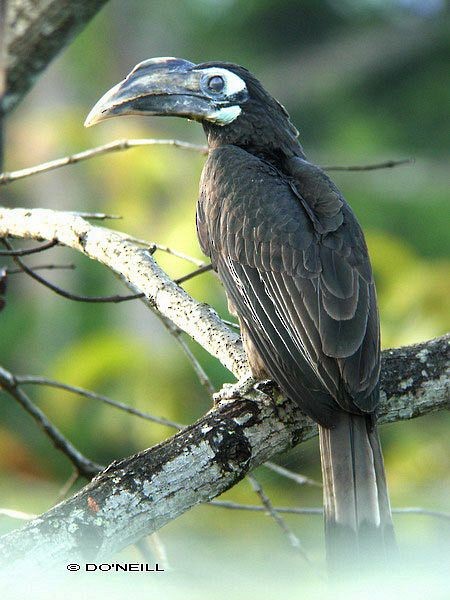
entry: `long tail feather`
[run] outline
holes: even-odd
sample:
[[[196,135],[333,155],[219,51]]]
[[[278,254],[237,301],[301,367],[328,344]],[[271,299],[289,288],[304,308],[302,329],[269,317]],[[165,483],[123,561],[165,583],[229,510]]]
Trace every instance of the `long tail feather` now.
[[[387,566],[389,559],[395,554],[396,546],[384,470],[383,458],[377,430],[367,417],[342,412],[334,429],[319,428],[324,491],[325,530],[327,561],[330,574],[336,574],[351,569],[381,567]]]

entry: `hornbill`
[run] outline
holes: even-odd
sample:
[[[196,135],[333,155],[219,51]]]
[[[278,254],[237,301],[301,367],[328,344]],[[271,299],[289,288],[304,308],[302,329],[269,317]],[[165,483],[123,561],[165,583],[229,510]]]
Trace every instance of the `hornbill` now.
[[[265,90],[259,81],[245,68],[225,62],[192,63],[178,58],[156,58],[140,62],[125,79],[105,94],[95,105],[86,120],[86,127],[116,115],[141,115],[178,116],[202,122],[210,150],[202,173],[197,211],[197,231],[202,251],[208,255],[227,293],[230,309],[239,318],[244,345],[255,379],[270,378],[318,424],[323,477],[327,558],[331,571],[338,571],[346,561],[354,568],[367,563],[367,556],[385,561],[395,543],[380,443],[374,417],[379,399],[380,349],[379,321],[374,280],[364,236],[356,217],[338,189],[322,169],[307,160],[295,129],[284,107]]]

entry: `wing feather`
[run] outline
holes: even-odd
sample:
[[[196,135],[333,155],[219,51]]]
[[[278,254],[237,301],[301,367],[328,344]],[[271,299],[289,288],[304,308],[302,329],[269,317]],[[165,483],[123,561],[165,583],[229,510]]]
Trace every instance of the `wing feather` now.
[[[379,353],[379,324],[372,273],[363,234],[351,210],[334,185],[315,168],[309,182],[308,167],[301,164],[301,176],[294,181],[282,177],[274,168],[239,148],[226,147],[211,152],[205,170],[214,169],[214,187],[206,191],[202,210],[208,222],[208,206],[221,207],[210,233],[214,240],[213,264],[267,369],[283,390],[317,421],[327,426],[333,425],[333,412],[341,408],[355,412],[372,412],[378,399]],[[220,181],[232,168],[234,186]],[[227,169],[222,166],[226,157]],[[244,180],[239,184],[240,173]]]

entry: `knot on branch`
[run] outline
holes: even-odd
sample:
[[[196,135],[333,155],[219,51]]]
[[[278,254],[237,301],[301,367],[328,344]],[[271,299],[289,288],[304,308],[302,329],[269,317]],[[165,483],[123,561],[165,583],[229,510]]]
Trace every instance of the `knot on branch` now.
[[[226,407],[225,413],[219,409],[215,415],[210,413],[213,418],[208,420],[201,431],[214,454],[216,463],[223,474],[234,473],[237,477],[236,481],[245,476],[249,469],[252,456],[252,447],[248,438],[248,430],[261,420],[261,414],[257,402],[246,398],[236,402],[224,402]]]
[[[232,421],[221,423],[207,431],[205,437],[214,453],[218,466],[222,472],[237,472],[242,477],[246,474],[252,454],[251,446],[240,425]]]

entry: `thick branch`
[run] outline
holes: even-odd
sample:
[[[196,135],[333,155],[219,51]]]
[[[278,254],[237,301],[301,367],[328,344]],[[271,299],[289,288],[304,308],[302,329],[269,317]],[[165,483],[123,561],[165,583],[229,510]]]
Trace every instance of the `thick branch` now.
[[[81,30],[108,0],[46,0],[12,0],[7,3],[6,23],[7,71],[6,91],[4,105],[5,112],[11,110],[22,98],[48,64]]]
[[[148,251],[128,240],[125,234],[92,225],[80,217],[71,213],[40,209],[12,209],[0,208],[0,238],[10,236],[21,238],[43,240],[55,240],[82,253],[91,258],[104,264],[120,276],[135,293],[145,293],[148,305],[188,334],[239,378],[248,375],[248,366],[239,336],[225,325],[212,308],[195,300],[171,280],[167,274],[162,270]]]
[[[234,485],[248,472],[273,456],[316,434],[316,426],[302,415],[293,403],[280,397],[274,389],[266,389],[270,396],[254,391],[232,400],[224,400],[198,421],[159,445],[111,465],[77,494],[28,524],[24,528],[1,537],[0,559],[7,568],[19,572],[31,564],[49,565],[55,563],[105,559],[129,544],[158,529],[195,505],[210,500]],[[389,422],[410,418],[449,407],[448,351],[449,335],[414,346],[383,352],[381,422]],[[238,385],[235,390],[236,397],[239,391]]]

